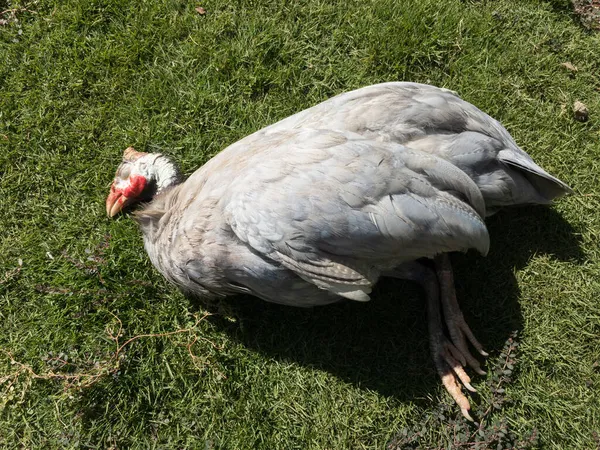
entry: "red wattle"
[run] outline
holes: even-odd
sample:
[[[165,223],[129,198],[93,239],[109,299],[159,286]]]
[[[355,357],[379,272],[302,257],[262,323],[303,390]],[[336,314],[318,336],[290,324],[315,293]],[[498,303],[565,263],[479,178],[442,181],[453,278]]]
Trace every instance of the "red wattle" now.
[[[140,196],[146,186],[147,182],[146,178],[140,175],[131,175],[129,178],[129,184],[123,191],[123,195],[128,198],[134,199]]]

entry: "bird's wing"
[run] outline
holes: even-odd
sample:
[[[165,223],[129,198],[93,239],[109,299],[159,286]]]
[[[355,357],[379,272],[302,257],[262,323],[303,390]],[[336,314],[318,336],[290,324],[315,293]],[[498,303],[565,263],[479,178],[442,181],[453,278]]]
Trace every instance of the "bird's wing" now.
[[[313,284],[351,299],[366,300],[370,287],[377,278],[377,268],[393,267],[403,262],[450,251],[463,251],[473,247],[486,254],[490,240],[481,217],[484,213],[483,199],[477,187],[467,175],[441,158],[392,144],[379,143],[351,133],[322,130],[300,129],[267,134],[260,143],[254,143],[260,150],[249,148],[246,169],[239,172],[219,201],[225,220],[240,240],[251,246],[254,250],[279,262]]]
[[[532,160],[529,155],[519,147],[505,128],[496,120],[473,105],[463,100],[453,91],[424,84],[400,82],[390,82],[365,87],[338,95],[322,103],[280,121],[266,129],[277,130],[305,127],[338,129],[352,131],[373,139],[394,142],[441,156],[468,173],[480,187],[488,205],[497,206],[524,204],[550,203],[553,199],[572,191],[566,184],[549,174]]]

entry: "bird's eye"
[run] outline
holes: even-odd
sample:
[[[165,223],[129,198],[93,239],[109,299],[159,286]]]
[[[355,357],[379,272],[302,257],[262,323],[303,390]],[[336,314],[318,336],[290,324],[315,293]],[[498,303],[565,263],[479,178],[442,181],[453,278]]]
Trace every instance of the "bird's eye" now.
[[[118,174],[120,178],[125,179],[129,178],[131,170],[131,165],[129,164],[123,164],[120,170],[119,169],[119,174]]]

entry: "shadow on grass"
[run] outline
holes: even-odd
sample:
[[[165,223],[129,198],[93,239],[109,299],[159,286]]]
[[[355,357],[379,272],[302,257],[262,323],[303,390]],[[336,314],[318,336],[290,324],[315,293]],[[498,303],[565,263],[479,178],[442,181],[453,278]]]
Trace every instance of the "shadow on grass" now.
[[[251,297],[238,297],[227,302],[240,321],[233,323],[217,315],[210,318],[218,327],[246,346],[268,356],[329,372],[352,384],[402,400],[418,401],[437,389],[439,382],[429,355],[425,302],[419,286],[399,280],[383,279],[376,288],[369,303],[346,302],[312,309],[302,309],[271,304]],[[582,253],[572,227],[554,210],[541,207],[531,207],[502,212],[487,221],[493,243],[487,259],[473,253],[453,256],[458,296],[467,321],[489,352],[499,352],[511,331],[522,329],[522,317],[519,304],[520,292],[513,271],[524,267],[532,256],[546,254],[558,260],[581,261]]]
[[[233,322],[218,314],[208,318],[223,332],[250,349],[271,358],[325,371],[360,389],[367,389],[399,402],[414,402],[426,410],[434,406],[427,398],[440,389],[440,383],[429,354],[425,302],[420,288],[413,283],[384,278],[377,286],[372,296],[373,300],[367,303],[347,302],[310,309],[303,309],[270,304],[252,297],[239,297],[227,300],[227,305],[240,320]],[[533,255],[549,255],[556,260],[577,262],[583,259],[577,236],[571,226],[554,210],[539,207],[516,209],[500,213],[488,220],[492,243],[490,254],[485,258],[474,253],[453,256],[458,297],[467,321],[491,355],[493,362],[512,331],[522,329],[522,317],[519,304],[520,292],[513,272],[527,265]],[[115,391],[128,395],[137,395],[137,389],[132,391],[119,379],[111,377],[87,390],[79,401],[84,427],[92,430],[115,399]],[[155,404],[148,404],[140,411],[150,417],[161,409]],[[481,381],[481,377],[474,376],[475,387]],[[109,439],[98,433],[94,439]],[[162,344],[157,340],[157,351],[161,352]],[[151,287],[145,298],[152,297]]]

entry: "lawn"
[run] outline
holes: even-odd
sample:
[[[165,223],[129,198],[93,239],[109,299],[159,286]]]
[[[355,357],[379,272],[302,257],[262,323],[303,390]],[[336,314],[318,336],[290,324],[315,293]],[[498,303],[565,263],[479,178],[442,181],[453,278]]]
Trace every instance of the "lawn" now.
[[[462,1],[414,0],[269,2],[247,0],[207,1],[77,0],[0,1],[0,448],[178,448],[223,449],[498,448],[514,442],[520,448],[588,449],[600,447],[600,71],[600,36],[582,27],[568,0]],[[468,321],[489,352],[488,375],[473,377],[480,394],[471,400],[480,425],[466,424],[439,383],[428,352],[425,305],[420,291],[411,283],[382,281],[369,304],[350,302],[309,310],[286,308],[243,297],[223,303],[208,316],[202,303],[182,295],[151,268],[134,221],[125,216],[109,221],[103,204],[124,147],[170,154],[188,175],[225,146],[262,127],[341,92],[369,84],[394,80],[424,82],[449,88],[501,121],[541,166],[574,187],[575,193],[551,206],[504,211],[490,219],[491,250],[486,259],[472,253],[455,256],[458,296]],[[573,102],[585,102],[590,113],[586,123],[573,119]]]

